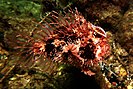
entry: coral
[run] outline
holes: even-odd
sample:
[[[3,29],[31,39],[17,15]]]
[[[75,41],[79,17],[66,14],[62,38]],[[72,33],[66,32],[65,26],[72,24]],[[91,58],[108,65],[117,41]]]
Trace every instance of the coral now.
[[[38,24],[37,22],[37,26],[34,30],[32,34],[32,36],[27,36],[24,34],[20,34],[16,36],[18,45],[14,48],[17,49],[21,49],[21,51],[23,51],[18,54],[25,57],[22,57],[26,59],[26,60],[30,60],[35,61],[40,59],[41,57],[45,61],[46,59],[55,61],[61,63],[59,62],[71,64],[81,69],[82,71],[83,72],[88,75],[92,75],[96,74],[92,72],[89,68],[90,67],[97,64],[104,59],[105,55],[108,55],[110,47],[108,43],[105,31],[100,27],[96,26],[95,26],[89,22],[85,21],[87,20],[76,10],[75,11],[69,10],[68,13],[64,12],[65,15],[61,14],[56,13],[58,12],[53,11],[46,17],[44,17]]]

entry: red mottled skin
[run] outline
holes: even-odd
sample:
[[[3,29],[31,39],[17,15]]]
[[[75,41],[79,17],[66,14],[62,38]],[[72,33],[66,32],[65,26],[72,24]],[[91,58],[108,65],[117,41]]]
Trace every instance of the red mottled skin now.
[[[73,11],[71,10],[67,13],[65,13],[65,15],[58,14],[58,13],[54,11],[50,13],[47,17],[43,18],[38,24],[37,22],[38,25],[34,31],[32,37],[28,37],[30,38],[24,42],[28,42],[25,45],[17,47],[18,48],[22,49],[26,49],[26,53],[24,50],[22,53],[23,54],[31,54],[34,56],[29,58],[33,59],[37,56],[40,55],[44,57],[44,61],[46,57],[47,58],[56,62],[59,62],[71,64],[81,69],[86,75],[90,75],[90,76],[95,74],[89,68],[90,66],[97,65],[100,60],[101,62],[104,58],[109,52],[110,47],[107,40],[105,31],[100,27],[96,26],[95,26],[91,23],[87,21],[86,20],[77,10]],[[19,36],[19,38],[23,37],[25,36]],[[32,41],[29,40],[32,39]],[[38,59],[39,61],[39,56]]]

